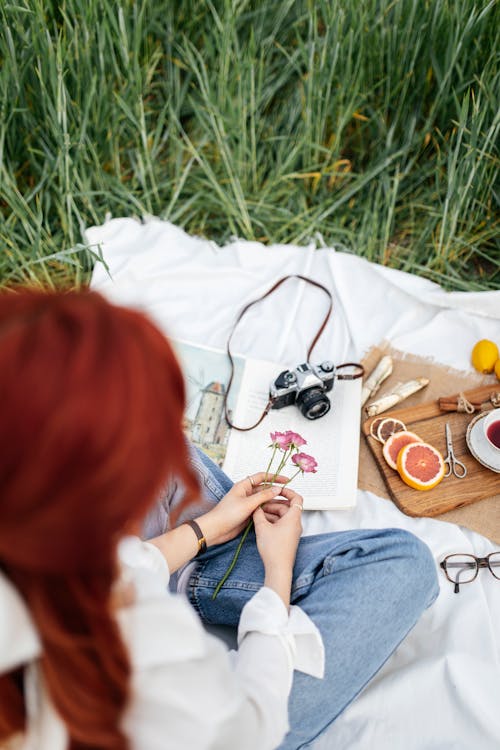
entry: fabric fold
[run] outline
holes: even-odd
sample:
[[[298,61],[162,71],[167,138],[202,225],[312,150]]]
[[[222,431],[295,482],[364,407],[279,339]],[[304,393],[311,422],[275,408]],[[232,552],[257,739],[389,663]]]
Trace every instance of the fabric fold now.
[[[117,552],[122,571],[122,581],[126,583],[130,580],[137,584],[136,596],[138,600],[143,600],[163,593],[168,586],[170,578],[170,572],[165,558],[156,546],[148,542],[144,542],[138,537],[126,536],[119,543]]]
[[[291,605],[289,614],[280,597],[271,589],[263,586],[244,607],[241,614],[238,630],[238,645],[240,646],[246,635],[252,632],[257,632],[267,635],[277,636],[284,645],[292,668],[321,679],[324,675],[325,660],[324,647],[320,632],[308,615],[299,606]]]

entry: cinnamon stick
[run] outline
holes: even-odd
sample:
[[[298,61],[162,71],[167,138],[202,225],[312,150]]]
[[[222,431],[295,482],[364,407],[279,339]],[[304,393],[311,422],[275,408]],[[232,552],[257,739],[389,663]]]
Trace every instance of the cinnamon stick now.
[[[457,402],[453,403],[449,402],[450,403],[442,403],[440,398],[439,401],[439,407],[441,411],[448,412],[455,412],[458,410],[458,406]],[[481,405],[478,406],[474,405],[474,411],[475,411],[479,410],[480,406]]]
[[[438,398],[439,407],[441,411],[449,412],[464,411],[471,414],[481,409],[484,404],[488,403],[482,399],[465,399],[464,393],[457,396],[445,397]]]
[[[445,399],[439,398],[439,406],[442,407],[447,407],[445,406],[451,407],[455,406],[456,407],[458,403],[458,399]],[[468,402],[476,408],[481,408],[482,404],[487,402],[473,400]]]

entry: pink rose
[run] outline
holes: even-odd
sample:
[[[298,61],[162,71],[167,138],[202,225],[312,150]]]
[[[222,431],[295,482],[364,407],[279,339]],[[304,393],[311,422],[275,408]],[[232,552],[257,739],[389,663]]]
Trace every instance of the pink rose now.
[[[286,431],[285,434],[289,437],[290,441],[290,445],[296,448],[298,448],[308,443],[301,435],[292,431]]]
[[[298,448],[306,444],[307,441],[302,438],[299,434],[292,431],[287,431],[283,433],[279,432],[270,433],[270,435],[273,446],[285,451],[292,447]]]
[[[292,462],[297,465],[300,470],[305,473],[316,473],[317,461],[313,457],[308,455],[304,453],[296,453],[291,457]]]
[[[284,433],[278,432],[273,432],[275,433],[270,433],[270,435],[273,447],[277,447],[283,450],[287,450],[289,446],[288,436]]]

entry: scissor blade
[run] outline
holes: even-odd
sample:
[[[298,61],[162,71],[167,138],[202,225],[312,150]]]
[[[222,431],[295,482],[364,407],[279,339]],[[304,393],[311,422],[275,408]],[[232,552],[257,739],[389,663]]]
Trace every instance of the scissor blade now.
[[[445,428],[446,439],[447,449],[450,456],[451,456],[452,450],[452,445],[451,430],[449,424],[450,423],[446,423]]]

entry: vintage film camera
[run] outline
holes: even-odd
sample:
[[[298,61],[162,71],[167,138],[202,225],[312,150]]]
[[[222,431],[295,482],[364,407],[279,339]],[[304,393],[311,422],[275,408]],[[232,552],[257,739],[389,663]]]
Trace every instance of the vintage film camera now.
[[[333,362],[327,360],[315,366],[306,362],[297,366],[294,370],[286,370],[280,373],[270,388],[271,409],[279,409],[289,405],[295,404],[306,418],[312,420],[322,417],[330,410],[331,404],[326,392],[332,390],[335,378],[335,367]]]

